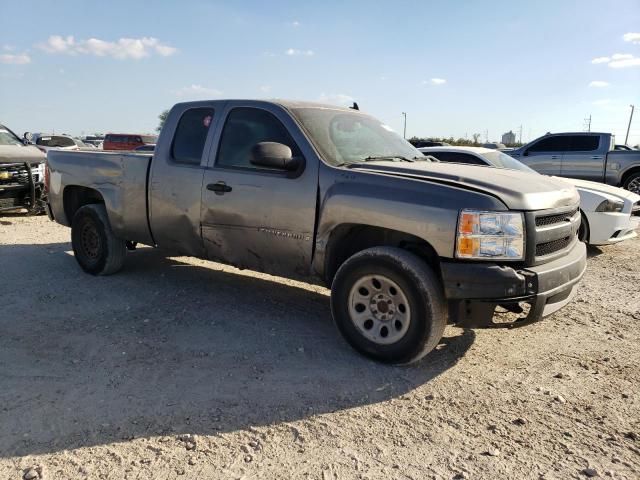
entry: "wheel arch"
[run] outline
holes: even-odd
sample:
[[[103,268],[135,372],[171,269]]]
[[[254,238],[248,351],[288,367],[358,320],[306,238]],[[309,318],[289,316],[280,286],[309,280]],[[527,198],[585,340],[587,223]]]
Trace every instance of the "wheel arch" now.
[[[441,280],[440,260],[436,251],[430,243],[423,239],[407,232],[364,224],[349,223],[339,225],[332,229],[328,238],[324,262],[323,277],[327,285],[331,286],[336,273],[339,268],[348,258],[357,253],[368,248],[385,246],[396,247],[412,252],[432,267]]]
[[[97,190],[87,187],[75,185],[69,185],[64,188],[63,193],[63,205],[64,213],[68,223],[71,225],[75,213],[83,206],[91,204],[104,204],[105,201],[101,193]]]

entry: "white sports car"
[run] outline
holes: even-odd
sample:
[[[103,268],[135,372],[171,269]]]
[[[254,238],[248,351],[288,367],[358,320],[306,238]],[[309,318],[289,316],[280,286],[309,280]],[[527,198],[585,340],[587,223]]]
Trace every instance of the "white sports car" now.
[[[640,226],[640,196],[624,189],[590,181],[566,178],[558,178],[575,186],[580,195],[580,206],[582,217],[582,223],[579,235],[580,240],[593,245],[604,245],[616,243],[637,236],[637,230]],[[478,147],[451,147],[430,147],[418,148],[424,155],[431,156],[442,162],[450,162],[480,165],[536,172],[513,158],[497,150]]]

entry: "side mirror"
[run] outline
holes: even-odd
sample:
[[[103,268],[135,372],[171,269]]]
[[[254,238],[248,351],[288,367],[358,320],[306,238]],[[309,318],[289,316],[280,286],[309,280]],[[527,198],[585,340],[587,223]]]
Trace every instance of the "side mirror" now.
[[[527,149],[528,150],[524,150],[522,154],[524,156],[528,156],[529,154],[529,150]]]
[[[294,171],[298,169],[301,163],[301,159],[297,157],[293,157],[291,149],[286,145],[275,142],[260,142],[253,146],[251,150],[251,164],[268,168],[277,169],[288,171]]]

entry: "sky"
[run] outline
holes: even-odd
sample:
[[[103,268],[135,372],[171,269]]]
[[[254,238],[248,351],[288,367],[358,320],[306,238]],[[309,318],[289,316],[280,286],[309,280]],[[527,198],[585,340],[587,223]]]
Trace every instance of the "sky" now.
[[[469,137],[479,132],[482,139],[497,140],[510,129],[527,142],[549,131],[583,131],[590,116],[592,131],[614,132],[619,143],[623,143],[632,103],[640,109],[640,0],[582,1],[408,1],[380,2],[348,0],[315,2],[182,0],[178,1],[0,0],[0,120],[15,131],[80,134],[99,132],[153,132],[160,112],[178,102],[199,99],[249,98],[286,98],[346,105],[355,100],[361,108],[402,133],[405,111],[407,137]],[[640,110],[631,125],[630,144],[640,144]]]

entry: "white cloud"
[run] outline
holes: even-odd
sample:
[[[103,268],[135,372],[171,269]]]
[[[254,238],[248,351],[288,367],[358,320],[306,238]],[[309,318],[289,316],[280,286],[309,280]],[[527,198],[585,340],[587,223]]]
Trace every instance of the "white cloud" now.
[[[51,35],[46,42],[37,45],[37,47],[46,52],[52,54],[87,55],[102,57],[108,56],[117,59],[132,59],[136,60],[156,54],[162,56],[170,56],[177,52],[177,49],[168,45],[161,43],[158,39],[153,37],[131,38],[121,38],[113,42],[94,38],[78,41],[72,36]]]
[[[311,50],[303,50],[290,48],[285,51],[285,55],[292,56],[313,56],[315,51]]]
[[[260,86],[259,89],[261,92],[266,93],[270,92],[271,88],[271,86],[267,85],[262,85],[264,86]]]
[[[296,28],[301,26],[301,23],[297,20],[295,20],[291,22],[291,26],[292,26]]]
[[[186,99],[203,99],[220,96],[223,93],[219,90],[214,88],[203,87],[203,85],[193,84],[187,87],[184,87],[176,91],[176,95],[181,98]]]
[[[3,45],[2,49],[5,51],[6,51],[10,52],[15,50],[15,47],[11,45]]]
[[[589,83],[589,87],[593,87],[600,88],[609,86],[609,83],[605,81],[592,81]]]
[[[22,65],[31,63],[31,59],[29,55],[25,53],[20,54],[0,54],[0,63],[7,64]]]
[[[640,58],[636,57],[632,54],[626,54],[616,53],[609,57],[598,57],[593,59],[591,63],[597,64],[606,63],[609,67],[614,68],[624,68],[631,67],[640,66]]]
[[[632,54],[625,54],[615,53],[617,54],[613,54],[611,57],[612,60],[622,60],[634,58]]]
[[[626,55],[621,58],[613,60],[608,64],[609,67],[614,68],[623,68],[640,66],[640,58],[635,57],[632,55]]]
[[[625,42],[630,42],[636,44],[640,44],[640,32],[636,32],[634,33],[630,32],[623,35],[623,38]]]
[[[337,105],[342,106],[351,106],[354,102],[354,98],[348,95],[344,94],[327,94],[323,93],[318,97],[318,101],[321,103]]]
[[[422,81],[422,84],[427,85],[427,84],[436,85],[442,85],[447,83],[447,81],[446,79],[438,78],[433,78],[431,79]]]

